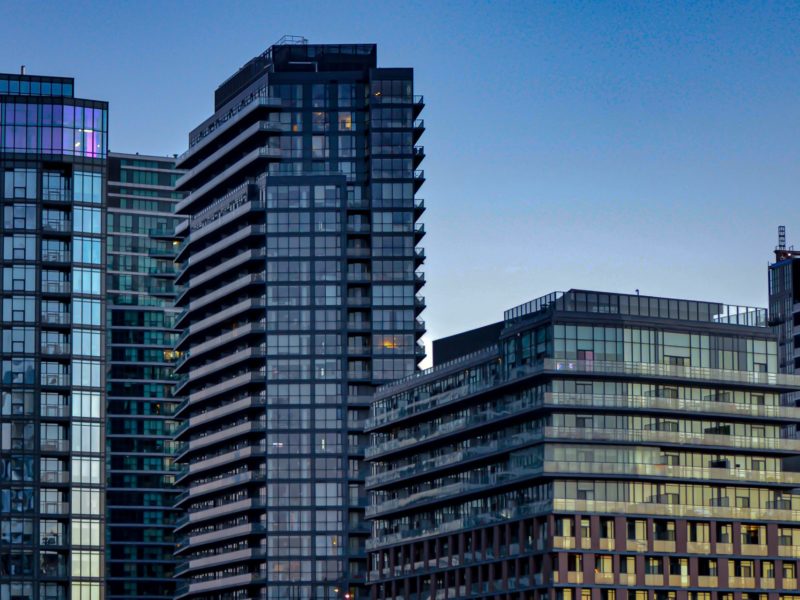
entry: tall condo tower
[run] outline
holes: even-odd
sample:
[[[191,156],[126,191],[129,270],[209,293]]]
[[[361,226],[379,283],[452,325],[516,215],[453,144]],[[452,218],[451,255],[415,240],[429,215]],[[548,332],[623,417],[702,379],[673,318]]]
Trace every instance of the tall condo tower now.
[[[364,597],[366,524],[363,455],[366,443],[363,427],[374,386],[413,373],[424,354],[421,298],[423,250],[417,246],[425,231],[418,222],[424,203],[414,196],[425,180],[418,168],[425,154],[416,144],[423,131],[421,97],[414,95],[412,68],[378,68],[375,44],[313,45],[301,38],[283,40],[247,63],[215,91],[215,114],[190,133],[188,151],[178,158],[177,167],[186,171],[175,187],[188,195],[177,204],[177,213],[187,219],[177,232],[183,237],[177,256],[178,353],[176,393],[183,399],[176,412],[184,422],[177,432],[178,483],[186,487],[176,505],[187,514],[177,522],[179,598],[224,598],[327,599]]]
[[[174,298],[174,229],[179,219],[173,214],[175,202],[183,196],[171,190],[179,173],[174,168],[175,158],[111,152],[109,158],[107,245],[109,330],[108,337],[108,469],[107,508],[109,533],[106,596],[108,600],[123,599],[172,600],[174,591],[173,570],[175,564],[173,534],[175,516],[174,501],[177,494],[172,459],[174,424],[173,415],[178,402],[172,396],[175,333],[173,327],[176,310],[172,306]]]
[[[104,563],[105,361],[105,205],[107,125],[108,103],[74,98],[72,78],[0,74],[0,171],[3,209],[2,282],[2,376],[0,410],[0,599],[93,600],[101,597]]]

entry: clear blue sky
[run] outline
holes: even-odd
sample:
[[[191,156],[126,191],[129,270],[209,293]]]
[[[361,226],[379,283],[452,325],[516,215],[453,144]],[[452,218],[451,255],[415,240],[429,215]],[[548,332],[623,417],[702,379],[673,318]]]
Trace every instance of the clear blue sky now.
[[[788,226],[789,241],[800,243],[799,198],[800,136],[800,3],[759,2],[623,3],[601,2],[202,2],[188,2],[0,2],[0,71],[15,71],[25,63],[29,73],[75,76],[78,95],[111,101],[111,149],[169,154],[185,150],[188,130],[212,112],[213,89],[236,69],[285,34],[300,34],[315,42],[376,42],[381,66],[414,66],[418,93],[425,94],[426,197],[427,309],[424,315],[434,338],[500,318],[504,309],[553,290],[582,287],[766,305],[766,268],[780,223]]]

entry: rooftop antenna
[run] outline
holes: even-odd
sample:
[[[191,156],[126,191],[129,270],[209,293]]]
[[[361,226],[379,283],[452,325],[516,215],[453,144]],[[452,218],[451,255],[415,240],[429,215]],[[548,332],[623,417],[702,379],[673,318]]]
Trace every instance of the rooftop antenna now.
[[[20,68],[20,75],[25,75],[25,65],[21,65]]]
[[[778,227],[778,243],[777,250],[786,250],[786,228],[783,224]]]

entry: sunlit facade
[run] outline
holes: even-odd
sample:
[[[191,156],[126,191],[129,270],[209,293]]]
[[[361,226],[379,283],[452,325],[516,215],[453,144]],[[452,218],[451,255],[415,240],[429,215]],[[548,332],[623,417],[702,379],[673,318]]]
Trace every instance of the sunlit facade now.
[[[109,323],[108,328],[108,478],[107,501],[108,527],[107,569],[107,599],[126,599],[171,600],[174,593],[174,542],[172,532],[176,518],[174,502],[178,493],[172,461],[174,422],[172,417],[178,403],[172,395],[175,332],[174,328],[174,258],[176,250],[172,235],[178,220],[173,213],[175,204],[183,196],[172,189],[179,174],[174,168],[175,158],[111,152],[109,156],[107,205],[108,219],[107,270]]]
[[[797,597],[800,548],[800,497],[792,492],[800,486],[800,474],[787,468],[800,451],[800,442],[790,436],[800,410],[781,403],[781,393],[800,389],[800,377],[778,374],[777,342],[767,325],[765,310],[694,301],[573,290],[549,295],[508,311],[500,338],[488,347],[379,389],[366,430],[371,434],[368,518],[372,520],[370,579],[373,598],[470,598],[574,600],[774,600]]]
[[[108,103],[75,98],[72,78],[0,75],[0,169],[3,210],[2,281],[2,401],[0,405],[0,600],[98,600],[103,598],[105,450],[105,203]]]
[[[412,373],[425,353],[420,341],[424,300],[417,293],[424,283],[421,247],[423,202],[415,196],[425,177],[417,168],[425,156],[417,142],[425,127],[417,118],[424,104],[413,92],[413,70],[378,68],[376,45],[313,45],[301,39],[280,42],[242,67],[215,92],[215,114],[190,134],[188,151],[178,158],[177,166],[185,171],[176,188],[189,194],[176,208],[187,219],[178,253],[178,353],[176,393],[183,398],[176,414],[183,422],[177,433],[178,484],[186,487],[176,504],[185,514],[177,523],[179,598],[321,600],[366,597],[366,538],[363,454],[366,443],[363,427],[374,386]]]

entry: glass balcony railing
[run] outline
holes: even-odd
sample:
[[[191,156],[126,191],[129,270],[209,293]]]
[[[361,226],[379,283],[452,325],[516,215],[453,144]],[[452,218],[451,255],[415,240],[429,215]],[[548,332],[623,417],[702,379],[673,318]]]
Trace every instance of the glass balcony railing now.
[[[649,430],[613,429],[595,429],[571,427],[547,427],[547,437],[557,439],[568,439],[572,441],[609,441],[631,443],[668,443],[692,446],[717,446],[729,448],[757,449],[761,450],[795,452],[800,451],[800,439],[775,438],[713,434],[709,433],[677,432]]]
[[[505,374],[498,374],[495,379],[475,382],[432,396],[420,398],[411,402],[403,401],[399,408],[378,412],[371,417],[368,427],[373,427],[426,411],[436,407],[454,403],[467,396],[487,390],[512,381],[543,374],[567,374],[572,373],[674,379],[686,381],[713,382],[721,384],[750,385],[766,388],[791,389],[800,388],[800,376],[780,374],[665,365],[652,363],[634,363],[610,361],[575,361],[555,359],[545,359],[537,363],[515,367]],[[378,390],[376,398],[384,398],[395,392],[413,387],[421,378],[434,374],[435,369],[412,375]],[[800,409],[792,407],[772,407],[749,405],[750,414],[800,419]],[[726,403],[705,402],[703,408],[714,408]],[[492,349],[486,349],[487,356],[497,353]],[[676,407],[681,405],[681,399],[674,399]],[[687,406],[696,401],[683,401]]]
[[[42,250],[42,262],[58,262],[63,263],[70,262],[70,252],[65,249],[63,250]]]
[[[69,440],[63,439],[42,439],[40,442],[41,451],[46,452],[65,452],[70,450],[70,444]]]
[[[48,281],[46,280],[41,282],[41,290],[43,293],[56,294],[68,294],[71,290],[71,285],[69,281]]]
[[[57,232],[67,232],[71,231],[71,221],[67,219],[46,219],[42,221],[42,228],[44,231]]]
[[[70,375],[65,373],[57,373],[53,374],[49,373],[41,373],[41,385],[46,386],[70,386]]]
[[[611,501],[567,499],[560,498],[552,501],[553,505],[551,510],[576,513],[595,513],[679,517],[707,518],[753,521],[771,521],[796,522],[800,517],[800,511],[785,509],[763,508],[747,508],[716,506],[688,505],[660,503],[615,502]]]
[[[42,324],[52,324],[67,325],[71,323],[70,313],[66,312],[43,312],[41,314]]]
[[[374,532],[373,536],[365,542],[368,550],[376,549],[386,545],[407,542],[422,538],[442,535],[451,532],[478,526],[485,526],[509,520],[553,512],[553,501],[546,500],[521,504],[515,507],[496,511],[480,511],[437,525],[430,525],[417,528],[405,528],[401,531],[393,532]]]
[[[70,347],[69,343],[59,343],[43,342],[40,349],[42,354],[47,355],[66,355],[70,353]]]

